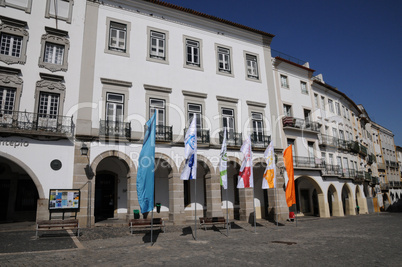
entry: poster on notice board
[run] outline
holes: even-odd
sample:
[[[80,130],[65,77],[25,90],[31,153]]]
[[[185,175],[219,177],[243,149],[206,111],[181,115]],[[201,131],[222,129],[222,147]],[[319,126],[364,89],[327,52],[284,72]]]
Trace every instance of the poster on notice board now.
[[[79,210],[80,202],[80,190],[78,189],[50,189],[49,198],[49,210],[59,210],[61,211],[66,210],[75,211]]]

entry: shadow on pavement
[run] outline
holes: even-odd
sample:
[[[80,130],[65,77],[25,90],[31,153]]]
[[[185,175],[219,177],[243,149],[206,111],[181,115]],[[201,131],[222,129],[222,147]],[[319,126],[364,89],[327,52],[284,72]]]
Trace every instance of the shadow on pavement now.
[[[161,231],[161,230],[157,229],[159,230],[154,230],[152,234],[152,241],[151,238],[151,231],[149,231],[144,235],[142,239],[144,243],[152,243],[150,242],[154,243],[156,242]]]

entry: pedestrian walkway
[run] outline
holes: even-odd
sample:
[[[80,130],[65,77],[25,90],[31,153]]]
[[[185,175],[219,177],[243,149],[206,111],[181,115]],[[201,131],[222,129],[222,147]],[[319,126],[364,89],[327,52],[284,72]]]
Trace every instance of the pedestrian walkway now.
[[[197,229],[197,239],[195,240],[194,225],[168,227],[166,233],[154,232],[154,244],[152,245],[149,232],[141,232],[131,235],[127,227],[97,227],[83,230],[76,244],[70,236],[64,235],[42,237],[33,241],[34,230],[0,232],[0,266],[49,266],[53,265],[62,266],[86,265],[91,266],[158,266],[162,265],[173,266],[263,266],[267,265],[282,266],[368,266],[382,265],[389,266],[400,266],[402,258],[399,249],[402,239],[402,213],[383,213],[379,215],[375,214],[354,216],[325,218],[307,217],[298,218],[298,223],[286,222],[282,227],[266,221],[259,221],[255,230],[253,225],[237,221],[226,236],[226,229],[218,228],[207,230]],[[18,246],[25,248],[19,250]]]

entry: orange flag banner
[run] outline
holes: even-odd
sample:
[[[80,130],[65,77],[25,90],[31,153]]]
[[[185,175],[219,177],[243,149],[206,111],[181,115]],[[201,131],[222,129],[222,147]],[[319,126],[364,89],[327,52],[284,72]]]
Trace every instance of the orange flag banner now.
[[[294,204],[296,204],[295,189],[294,175],[293,160],[292,149],[292,145],[289,146],[289,147],[285,149],[283,156],[286,170],[289,180],[287,184],[286,191],[286,200],[288,207],[290,207]]]

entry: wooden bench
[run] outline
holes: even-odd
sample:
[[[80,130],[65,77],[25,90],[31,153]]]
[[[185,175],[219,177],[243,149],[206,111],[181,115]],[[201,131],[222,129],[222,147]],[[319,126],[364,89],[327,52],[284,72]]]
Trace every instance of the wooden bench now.
[[[79,231],[80,231],[79,227],[79,223],[77,219],[67,219],[65,220],[43,220],[37,221],[36,228],[36,238],[38,238],[38,231],[42,231],[61,230],[76,230],[76,235],[79,236]]]
[[[204,227],[205,231],[208,225],[209,226],[223,225],[224,229],[225,228],[228,226],[230,230],[230,225],[228,225],[226,219],[223,217],[201,217],[199,218],[200,222],[200,227]]]
[[[132,219],[129,221],[130,233],[132,234],[135,228],[140,228],[144,229],[147,228],[151,228],[151,219]],[[165,232],[165,223],[163,219],[161,218],[153,218],[153,227],[156,227]]]

